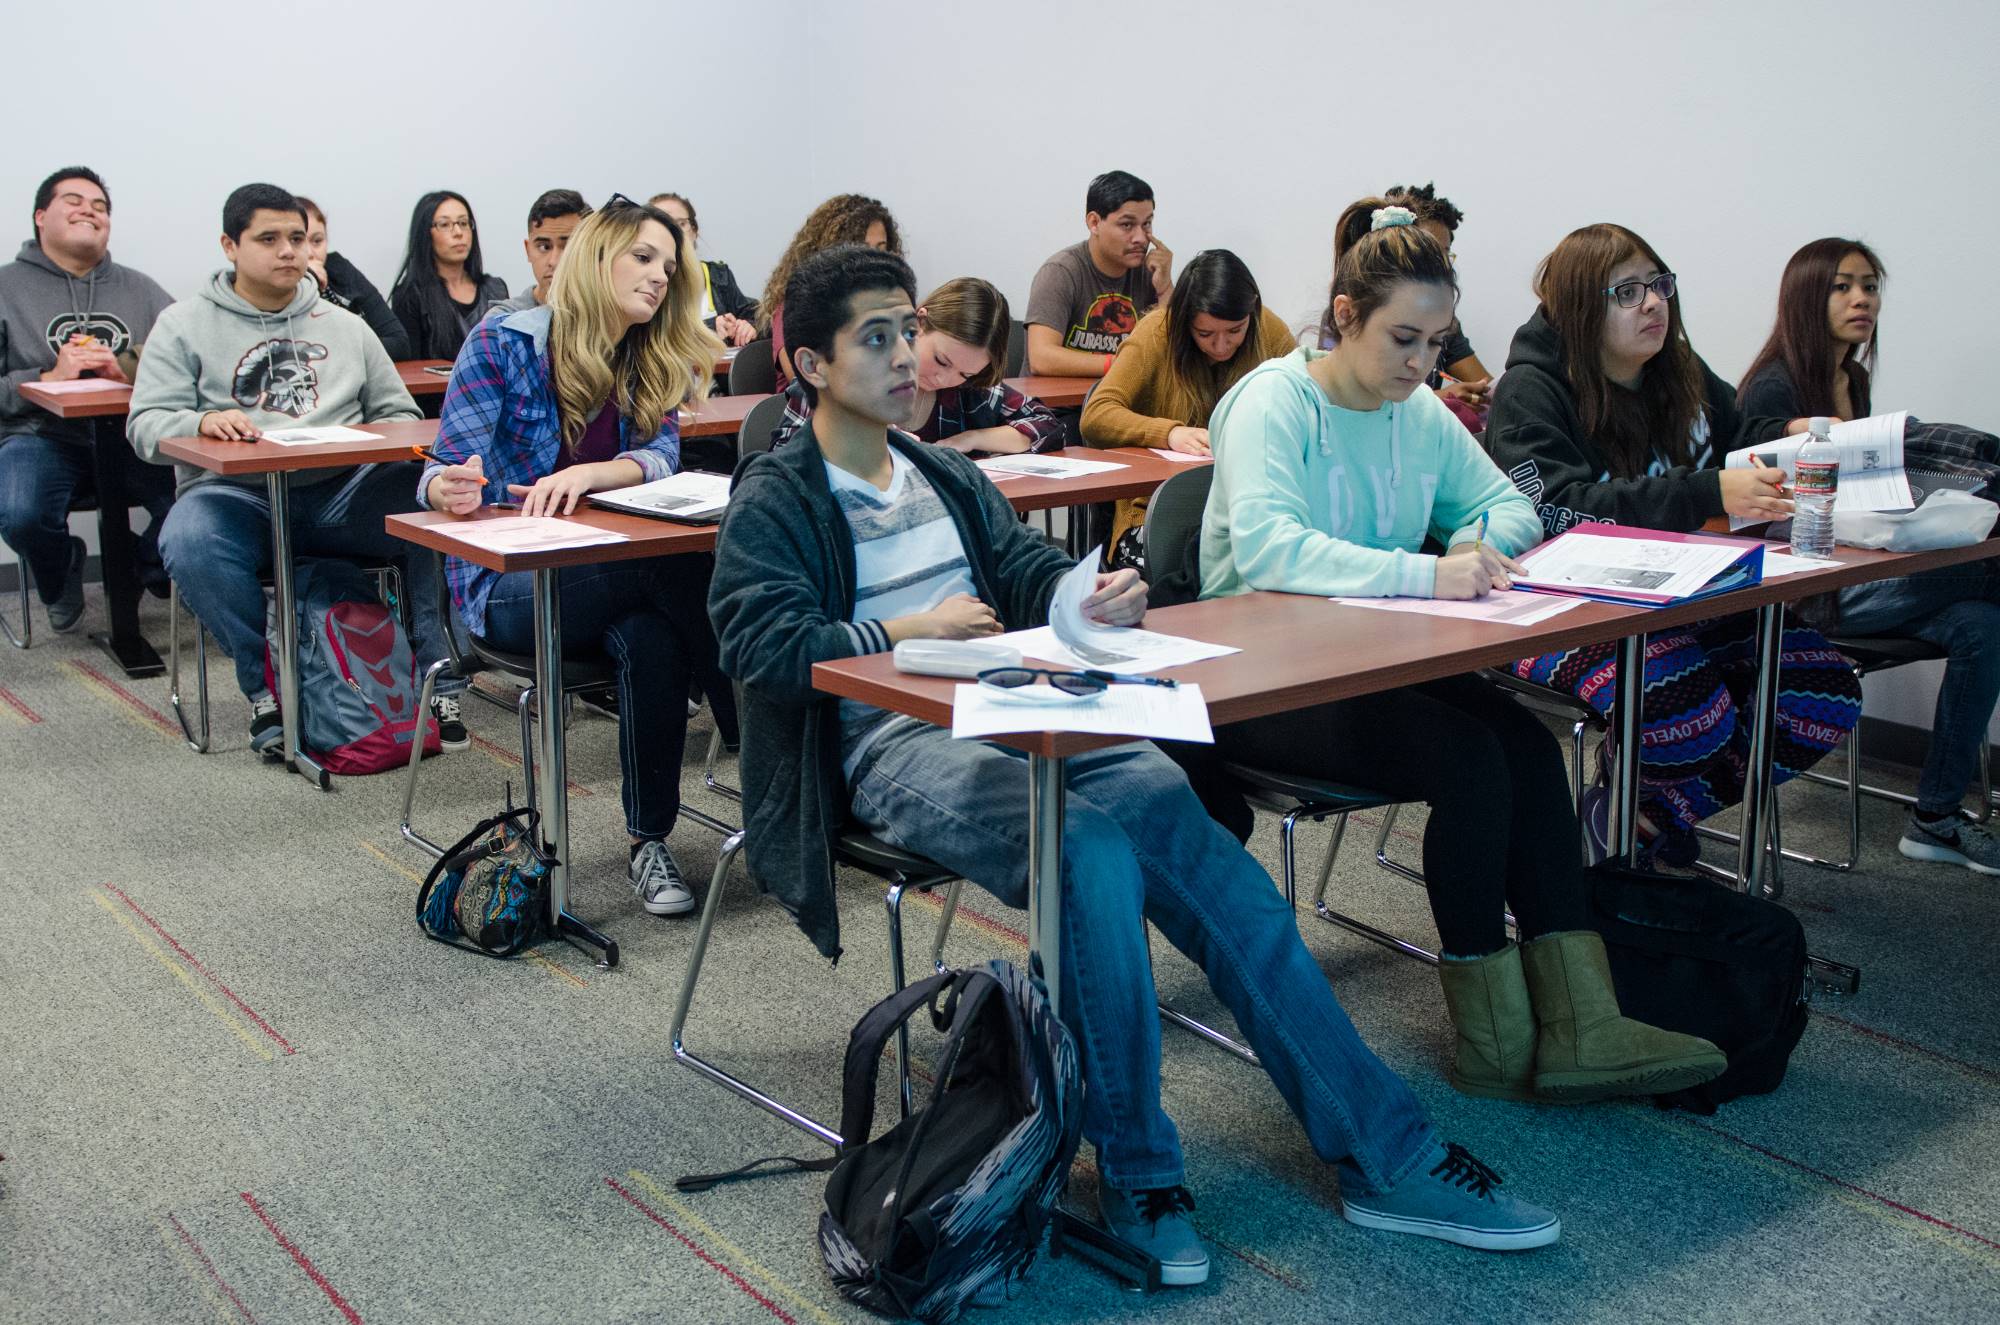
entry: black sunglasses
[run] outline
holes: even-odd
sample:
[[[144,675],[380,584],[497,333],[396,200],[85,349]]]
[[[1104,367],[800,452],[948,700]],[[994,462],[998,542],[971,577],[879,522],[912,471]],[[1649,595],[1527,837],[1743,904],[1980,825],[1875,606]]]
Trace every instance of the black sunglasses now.
[[[987,669],[977,674],[978,683],[1002,689],[1013,689],[1031,685],[1041,678],[1047,678],[1051,687],[1063,693],[1078,697],[1099,694],[1112,684],[1148,685],[1165,688],[1177,688],[1177,681],[1172,679],[1120,674],[1096,670],[1057,670],[1022,667]]]

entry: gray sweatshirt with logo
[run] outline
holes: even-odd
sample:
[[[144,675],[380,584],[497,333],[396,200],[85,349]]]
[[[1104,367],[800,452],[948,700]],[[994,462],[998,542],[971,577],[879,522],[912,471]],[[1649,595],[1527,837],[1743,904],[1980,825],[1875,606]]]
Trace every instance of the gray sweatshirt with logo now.
[[[135,352],[147,339],[156,319],[173,301],[166,291],[148,276],[115,263],[108,254],[84,276],[72,276],[43,252],[36,239],[24,243],[15,261],[0,267],[0,390],[0,438],[28,432],[67,440],[89,441],[91,428],[88,420],[62,420],[21,397],[17,388],[55,367],[58,349],[74,334],[89,334],[118,354],[128,375],[133,371]]]
[[[163,439],[196,436],[202,415],[212,411],[238,409],[260,428],[349,425],[417,418],[421,414],[377,336],[361,318],[322,299],[312,278],[302,278],[291,304],[273,313],[259,310],[235,292],[233,269],[217,271],[200,295],[174,304],[159,317],[139,366],[127,426],[127,438],[142,460],[169,464],[158,452]],[[193,467],[177,465],[177,492],[213,480],[263,488],[263,476],[230,479]],[[345,476],[352,468],[302,471],[291,478],[293,486],[307,486]]]

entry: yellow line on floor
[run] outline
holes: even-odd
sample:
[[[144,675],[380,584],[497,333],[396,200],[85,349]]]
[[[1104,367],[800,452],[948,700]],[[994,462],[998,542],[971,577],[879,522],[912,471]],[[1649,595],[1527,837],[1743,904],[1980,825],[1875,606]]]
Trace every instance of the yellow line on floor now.
[[[194,1259],[191,1252],[164,1222],[155,1219],[155,1226],[162,1241],[174,1255],[188,1278],[194,1283],[223,1325],[240,1325],[240,1317],[222,1299]]]
[[[190,990],[202,1005],[226,1025],[251,1052],[267,1063],[273,1061],[274,1054],[222,1006],[185,967],[162,948],[102,892],[93,890],[87,895],[130,933],[136,941]]]
[[[839,1325],[834,1317],[720,1234],[687,1204],[642,1171],[634,1170],[627,1175],[635,1185],[642,1187],[655,1202],[671,1210],[694,1231],[768,1288],[823,1325]]]
[[[530,950],[521,954],[525,959],[578,988],[588,988],[589,983],[534,951]],[[388,867],[420,885],[426,877],[415,872],[368,841],[357,839],[359,845]]]

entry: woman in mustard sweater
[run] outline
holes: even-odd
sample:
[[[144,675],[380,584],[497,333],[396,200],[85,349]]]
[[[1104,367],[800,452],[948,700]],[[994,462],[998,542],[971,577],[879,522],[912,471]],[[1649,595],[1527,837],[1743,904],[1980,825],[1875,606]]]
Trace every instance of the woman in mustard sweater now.
[[[1291,351],[1294,342],[1284,320],[1264,306],[1254,278],[1242,260],[1228,250],[1216,249],[1198,254],[1183,272],[1167,303],[1141,319],[1088,399],[1080,419],[1083,442],[1096,447],[1147,447],[1208,456],[1208,419],[1217,401],[1253,367]],[[1113,568],[1143,563],[1144,497],[1119,501],[1114,515],[1109,562]]]

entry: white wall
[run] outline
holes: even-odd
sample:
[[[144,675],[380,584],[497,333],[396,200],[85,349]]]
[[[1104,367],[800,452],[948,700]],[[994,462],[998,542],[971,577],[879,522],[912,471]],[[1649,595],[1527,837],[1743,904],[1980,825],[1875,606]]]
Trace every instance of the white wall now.
[[[334,243],[387,290],[412,203],[427,188],[457,187],[474,201],[490,266],[517,287],[527,277],[517,240],[528,203],[544,187],[689,193],[701,208],[705,245],[754,291],[806,210],[831,192],[867,191],[891,204],[922,283],[980,273],[1021,304],[1039,261],[1082,235],[1083,191],[1093,173],[1119,166],[1146,177],[1159,195],[1158,232],[1183,262],[1207,246],[1233,247],[1257,273],[1273,308],[1300,324],[1324,301],[1332,218],[1356,195],[1432,178],[1469,216],[1457,240],[1466,328],[1489,367],[1500,368],[1512,329],[1530,312],[1533,263],[1571,227],[1610,218],[1644,233],[1680,273],[1694,343],[1723,377],[1738,375],[1768,329],[1782,262],[1802,242],[1831,232],[1865,237],[1890,267],[1879,402],[2000,430],[1981,360],[1995,279],[1984,258],[2000,187],[1983,146],[2000,113],[1990,58],[2000,19],[1972,1],[1798,5],[1436,1],[1390,6],[1161,0],[1139,7],[1018,0],[1007,6],[715,3],[429,6],[368,0],[291,11],[195,0],[177,6],[33,7],[15,18],[9,37],[48,58],[9,62],[10,105],[60,108],[7,153],[24,238],[29,189],[46,169],[79,158],[104,172],[116,197],[115,253],[182,294],[215,267],[220,202],[233,185],[260,177],[313,194],[331,213]],[[1870,712],[1927,726],[1929,688],[1898,677],[1870,689]]]

